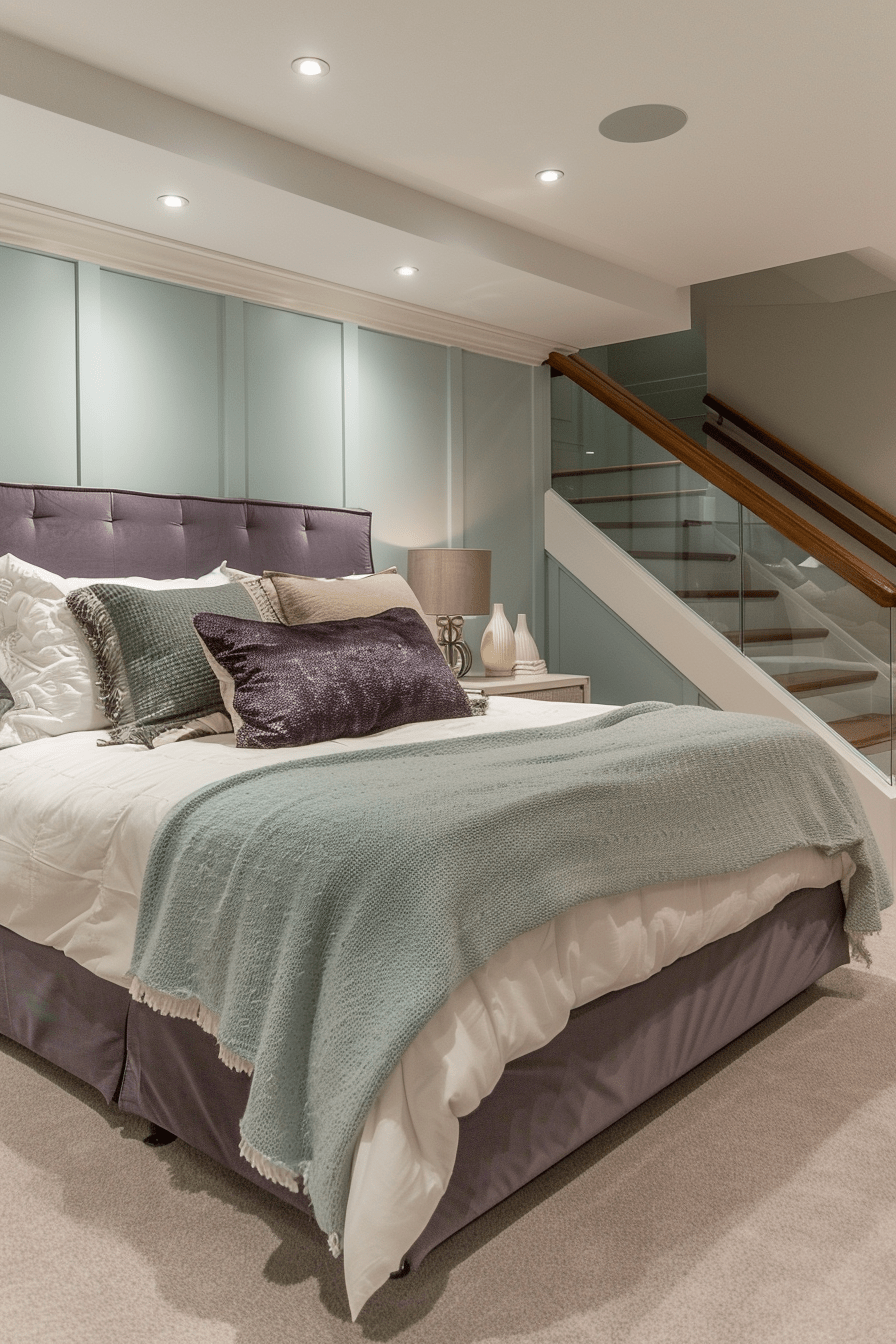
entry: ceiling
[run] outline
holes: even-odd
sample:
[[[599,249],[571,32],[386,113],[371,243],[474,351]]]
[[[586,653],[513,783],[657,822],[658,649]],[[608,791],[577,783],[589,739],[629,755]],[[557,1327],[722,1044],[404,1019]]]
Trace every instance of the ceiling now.
[[[686,327],[689,285],[846,252],[896,260],[895,96],[896,12],[890,0],[809,3],[628,0],[624,5],[595,0],[455,0],[439,7],[406,0],[314,0],[153,0],[152,6],[117,0],[0,0],[0,193],[541,338],[572,348]],[[689,114],[683,131],[654,143],[617,143],[598,135],[598,122],[618,108],[645,102],[673,104]],[[309,53],[328,60],[332,73],[316,81],[293,76],[290,60]],[[155,203],[160,191],[180,191],[192,204],[177,218]],[[534,180],[544,167],[561,167],[566,176],[552,187]],[[420,267],[410,282],[395,275],[402,261]]]

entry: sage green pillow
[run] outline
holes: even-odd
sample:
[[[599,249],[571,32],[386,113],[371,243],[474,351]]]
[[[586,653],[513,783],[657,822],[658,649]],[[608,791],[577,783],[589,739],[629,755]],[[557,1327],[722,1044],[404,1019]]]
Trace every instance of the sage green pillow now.
[[[199,589],[138,589],[110,583],[96,583],[70,593],[65,601],[80,625],[96,659],[102,708],[113,725],[109,737],[112,744],[135,743],[151,746],[165,733],[166,740],[231,731],[216,679],[197,640],[191,619],[201,611],[258,620],[258,610],[241,584],[236,582]]]

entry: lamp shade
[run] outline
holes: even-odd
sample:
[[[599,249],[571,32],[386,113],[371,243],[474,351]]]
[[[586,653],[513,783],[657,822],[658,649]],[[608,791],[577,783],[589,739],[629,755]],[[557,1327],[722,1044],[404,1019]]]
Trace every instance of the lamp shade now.
[[[429,615],[449,615],[468,616],[488,614],[490,610],[490,588],[491,550],[456,548],[421,548],[408,550],[408,582],[418,599],[424,612]]]

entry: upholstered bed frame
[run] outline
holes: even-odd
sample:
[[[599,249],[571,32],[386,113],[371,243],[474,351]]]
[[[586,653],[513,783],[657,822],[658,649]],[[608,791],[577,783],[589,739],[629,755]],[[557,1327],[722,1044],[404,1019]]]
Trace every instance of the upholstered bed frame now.
[[[415,1267],[435,1246],[747,1030],[849,957],[839,885],[793,893],[759,921],[678,961],[643,983],[608,995],[573,1013],[568,1026],[547,1046],[510,1064],[492,1094],[460,1124],[459,1152],[452,1180],[428,1227],[408,1253],[405,1267]],[[160,1016],[131,1000],[125,989],[99,979],[56,950],[34,944],[0,926],[0,1032],[96,1087],[106,1100],[195,1146],[282,1199],[308,1211],[305,1199],[267,1181],[238,1157],[238,1127],[249,1085],[247,1076],[229,1071],[218,1059],[214,1041],[192,1023]],[[83,489],[0,485],[0,554],[7,552],[66,576],[116,577],[135,573],[155,578],[195,577],[223,561],[252,572],[273,568],[323,577],[371,571],[370,513],[270,503]]]
[[[75,487],[63,488],[0,484],[0,554],[11,552],[26,561],[67,577],[113,578],[136,575],[157,579],[200,576],[225,559],[231,566],[256,573],[266,568],[323,577],[372,572],[369,511],[306,506],[260,501],[165,495]]]

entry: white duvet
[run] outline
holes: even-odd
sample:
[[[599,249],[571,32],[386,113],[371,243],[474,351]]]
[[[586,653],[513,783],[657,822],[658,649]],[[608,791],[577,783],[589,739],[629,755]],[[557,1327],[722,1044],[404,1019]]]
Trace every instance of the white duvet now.
[[[822,886],[851,875],[854,866],[846,855],[829,858],[803,848],[736,874],[655,887],[590,902],[515,940],[460,986],[403,1055],[372,1108],[356,1147],[344,1238],[345,1277],[353,1319],[424,1229],[452,1175],[459,1123],[492,1090],[507,1062],[538,1048],[563,1029],[570,1011],[603,994],[641,981],[680,957],[751,923],[800,886]],[[98,747],[96,731],[39,740],[0,752],[0,923],[33,941],[58,948],[96,974],[126,986],[143,874],[155,829],[173,804],[206,783],[290,757],[370,749],[384,743],[464,736],[569,720],[605,712],[609,707],[550,703],[494,697],[484,717],[409,725],[374,736],[269,752],[237,750],[232,735],[169,744],[150,751],[138,746]]]

